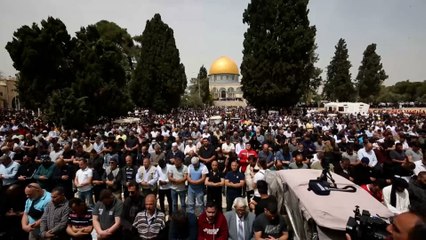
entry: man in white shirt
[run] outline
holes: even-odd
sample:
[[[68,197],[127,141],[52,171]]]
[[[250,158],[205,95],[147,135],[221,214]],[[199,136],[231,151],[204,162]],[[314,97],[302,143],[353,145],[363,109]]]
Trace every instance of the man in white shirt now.
[[[94,204],[93,200],[92,191],[93,186],[92,185],[92,180],[93,174],[92,169],[89,168],[86,159],[82,159],[79,163],[79,168],[80,168],[76,173],[75,180],[74,178],[74,183],[77,188],[78,193],[78,197],[87,203],[89,208],[93,209]]]
[[[222,150],[223,156],[224,154],[227,158],[228,157],[231,151],[235,151],[235,147],[233,143],[230,142],[230,138],[228,137],[227,136],[225,143],[223,143],[221,148]]]
[[[253,181],[254,196],[256,197],[260,197],[259,190],[258,192],[257,186],[257,182],[260,180],[265,180],[265,175],[267,167],[266,159],[260,159],[259,158],[257,166],[258,165],[260,169],[254,176]]]
[[[378,161],[374,151],[372,143],[368,142],[364,144],[364,148],[359,149],[357,155],[358,155],[358,159],[360,162],[362,158],[367,157],[369,160],[369,165],[371,168],[375,168],[378,163]]]
[[[175,164],[170,167],[168,175],[168,178],[171,184],[171,192],[173,205],[172,211],[175,212],[178,210],[178,196],[179,196],[181,204],[182,211],[186,211],[186,200],[185,202],[187,191],[186,193],[185,183],[187,179],[188,171],[187,166],[183,165],[183,160],[178,157],[176,158],[175,159]]]
[[[385,204],[392,213],[399,214],[404,212],[408,212],[410,203],[409,194],[407,189],[408,187],[408,183],[403,179],[399,178],[395,178],[392,185],[383,188],[383,196]]]
[[[167,200],[169,209],[169,216],[173,215],[172,214],[172,208],[171,189],[171,185],[168,178],[168,173],[172,165],[166,163],[165,159],[160,159],[158,162],[157,170],[158,176],[158,181],[159,191],[158,191],[160,206],[160,210],[165,213],[165,206],[164,201],[166,196]]]
[[[188,154],[190,151],[197,152],[197,147],[193,144],[193,140],[189,139],[188,141],[187,139],[187,145],[185,146],[184,153],[185,156],[188,155]]]

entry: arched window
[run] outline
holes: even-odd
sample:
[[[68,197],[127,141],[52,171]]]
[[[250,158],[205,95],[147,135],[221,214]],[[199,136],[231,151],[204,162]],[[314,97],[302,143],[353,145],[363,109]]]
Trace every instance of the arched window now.
[[[235,93],[234,88],[230,87],[229,89],[228,87],[228,98],[235,98]]]

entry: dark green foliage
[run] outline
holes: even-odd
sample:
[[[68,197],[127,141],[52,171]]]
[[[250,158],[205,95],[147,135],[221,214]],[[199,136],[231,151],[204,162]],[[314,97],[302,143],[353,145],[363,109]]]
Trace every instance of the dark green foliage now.
[[[259,109],[279,107],[291,107],[300,101],[302,96],[311,83],[314,73],[313,58],[313,52],[315,48],[315,27],[309,25],[307,4],[309,0],[252,0],[243,14],[243,22],[249,26],[244,36],[243,61],[241,65],[242,80],[241,80],[244,97],[250,104]]]
[[[52,91],[69,86],[73,79],[72,68],[69,56],[71,50],[70,45],[70,37],[63,22],[50,16],[47,20],[43,20],[40,27],[35,23],[31,26],[23,26],[14,33],[12,41],[7,43],[6,48],[10,55],[15,69],[19,71],[19,80],[17,83],[17,89],[22,106],[31,109],[41,108],[43,109],[47,107],[47,98]]]
[[[327,68],[327,79],[324,85],[323,93],[326,99],[332,101],[341,101],[339,102],[354,101],[356,98],[356,94],[354,86],[351,79],[350,69],[352,65],[348,59],[349,56],[347,46],[345,40],[341,38],[335,48],[335,54],[328,67]]]
[[[100,39],[114,43],[121,51],[123,55],[123,58],[121,63],[125,69],[127,79],[130,80],[133,71],[136,67],[134,63],[138,55],[140,50],[135,46],[132,38],[125,28],[123,29],[113,22],[105,21],[107,20],[102,20],[95,24],[96,28],[100,35]]]
[[[408,80],[406,81],[397,82],[395,85],[386,87],[382,86],[379,94],[376,100],[378,102],[388,102],[392,103],[403,102],[421,102],[426,103],[426,81],[420,82],[409,82]]]
[[[198,106],[198,102],[200,99],[201,104],[211,105],[212,103],[212,99],[209,88],[209,82],[206,69],[203,65],[200,69],[197,78],[193,78],[190,80],[190,84],[188,88],[189,90],[189,94],[188,99]]]
[[[379,93],[382,84],[388,77],[384,71],[383,66],[381,62],[381,58],[376,52],[376,44],[373,43],[368,46],[364,52],[363,60],[362,60],[357,77],[357,85],[359,97],[361,101],[369,102],[373,102]]]
[[[63,126],[68,129],[71,128],[81,129],[87,123],[86,121],[89,113],[87,109],[86,98],[84,97],[77,98],[74,94],[74,91],[70,88],[65,88],[53,91],[48,100],[48,107],[45,112],[48,119],[54,122],[60,126]]]
[[[91,25],[86,28],[81,29],[73,40],[75,47],[72,55],[76,68],[76,80],[72,86],[77,97],[86,97],[86,108],[89,113],[87,118],[91,122],[96,121],[100,116],[109,117],[116,117],[126,113],[132,107],[126,89],[126,84],[127,80],[123,64],[126,58],[121,48],[116,42],[109,40],[99,32],[96,25]],[[109,32],[103,32],[104,35]]]
[[[14,67],[19,71],[17,87],[21,102],[26,108],[31,109],[41,108],[47,115],[50,120],[68,127],[81,128],[86,124],[91,124],[95,122],[101,117],[115,117],[126,113],[132,106],[129,99],[126,85],[131,74],[131,66],[128,58],[133,58],[130,52],[133,45],[130,35],[114,23],[105,21],[83,28],[77,33],[75,38],[71,39],[66,30],[65,26],[60,20],[49,17],[47,21],[43,20],[40,28],[35,24],[31,27],[23,26],[14,33],[14,38],[6,47],[14,63]]]
[[[138,107],[147,107],[159,112],[166,112],[179,106],[183,94],[187,83],[184,66],[180,61],[179,52],[176,47],[173,32],[171,28],[161,20],[161,16],[156,13],[151,20],[148,20],[144,31],[140,40],[142,45],[140,59],[137,65],[134,78],[130,84],[130,94],[133,101]]]

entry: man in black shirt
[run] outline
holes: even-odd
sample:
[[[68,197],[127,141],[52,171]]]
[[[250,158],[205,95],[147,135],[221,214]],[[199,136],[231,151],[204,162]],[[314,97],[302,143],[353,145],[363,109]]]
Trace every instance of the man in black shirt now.
[[[222,210],[222,188],[224,185],[224,179],[223,175],[221,171],[219,171],[218,164],[217,160],[213,160],[211,165],[212,169],[210,170],[208,175],[205,181],[205,184],[207,188],[207,202],[213,202],[217,204],[218,209]]]
[[[127,189],[129,196],[125,200],[123,204],[123,209],[121,217],[121,223],[123,234],[123,239],[133,239],[135,234],[135,230],[132,225],[137,214],[145,209],[144,202],[144,198],[141,196],[139,186],[135,181],[128,182]]]
[[[273,239],[288,240],[288,233],[286,224],[284,219],[278,212],[278,204],[276,200],[272,198],[267,201],[264,209],[264,213],[257,216],[253,224],[253,228],[255,235],[255,239]]]
[[[205,164],[210,171],[211,168],[211,163],[216,157],[215,150],[213,146],[210,143],[208,139],[209,138],[203,138],[202,143],[202,147],[199,149],[198,156],[201,162]]]

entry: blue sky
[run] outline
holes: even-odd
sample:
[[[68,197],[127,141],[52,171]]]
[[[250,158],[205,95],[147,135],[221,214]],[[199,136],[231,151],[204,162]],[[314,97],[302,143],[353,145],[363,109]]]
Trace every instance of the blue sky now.
[[[147,20],[152,18],[155,13],[160,13],[164,22],[174,29],[176,44],[180,52],[181,61],[185,66],[188,79],[196,76],[201,65],[205,65],[208,70],[214,59],[226,54],[241,65],[243,35],[247,28],[242,22],[242,15],[249,1],[242,0],[110,0],[0,0],[0,70],[6,77],[16,73],[9,55],[4,47],[12,38],[13,32],[23,25],[30,25],[34,22],[38,23],[49,16],[60,18],[66,25],[71,36],[82,27],[103,20],[113,21],[127,30],[132,36],[142,34]],[[352,65],[352,78],[355,78],[362,58],[362,54],[368,44],[377,43],[377,53],[381,55],[384,68],[390,78],[384,84],[390,85],[403,80],[419,81],[426,80],[426,30],[426,19],[424,15],[426,8],[426,1],[410,0],[311,0],[308,6],[310,10],[309,17],[311,24],[316,26],[317,30],[316,42],[318,46],[319,61],[316,65],[325,70],[334,54],[334,48],[339,38],[346,40]]]

